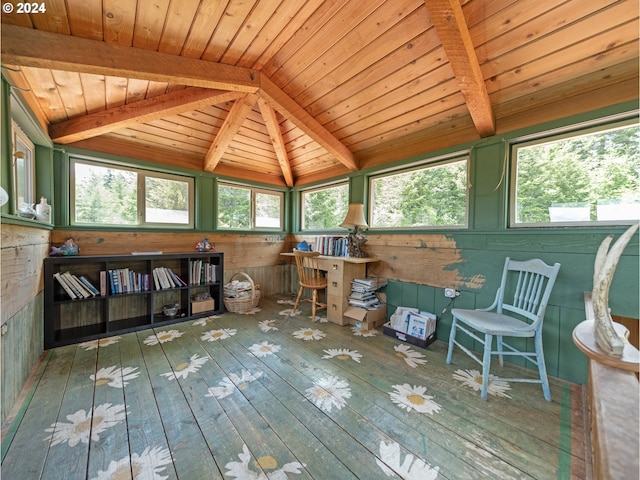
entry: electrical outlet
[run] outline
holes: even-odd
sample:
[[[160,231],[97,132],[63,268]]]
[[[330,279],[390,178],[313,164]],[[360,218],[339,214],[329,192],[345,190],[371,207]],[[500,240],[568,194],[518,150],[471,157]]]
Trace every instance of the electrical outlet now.
[[[451,288],[445,288],[444,291],[444,296],[448,298],[454,298],[460,296],[460,292],[455,289]]]

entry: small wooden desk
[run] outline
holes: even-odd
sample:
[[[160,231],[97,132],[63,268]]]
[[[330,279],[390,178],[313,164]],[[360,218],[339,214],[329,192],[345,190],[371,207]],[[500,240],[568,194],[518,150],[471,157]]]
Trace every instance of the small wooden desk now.
[[[331,322],[340,325],[346,325],[350,322],[344,318],[343,313],[348,308],[348,298],[351,292],[351,281],[355,278],[362,278],[366,277],[366,269],[368,263],[378,262],[378,259],[369,257],[363,258],[328,256],[318,256],[320,270],[327,271],[327,319]],[[285,256],[293,257],[294,253],[280,253]]]

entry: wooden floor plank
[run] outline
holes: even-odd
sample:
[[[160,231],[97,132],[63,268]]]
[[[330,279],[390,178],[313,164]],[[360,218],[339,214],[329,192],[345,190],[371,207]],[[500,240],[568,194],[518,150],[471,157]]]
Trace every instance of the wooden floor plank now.
[[[413,367],[402,342],[380,334],[371,337],[355,336],[350,327],[310,322],[308,304],[301,306],[302,314],[292,317],[279,314],[290,307],[265,297],[255,315],[224,314],[219,316],[125,335],[97,348],[72,346],[55,350],[35,389],[2,464],[2,473],[9,478],[114,478],[142,471],[171,479],[198,478],[385,479],[390,477],[456,479],[479,478],[579,478],[586,472],[585,463],[583,401],[576,386],[551,378],[553,402],[545,402],[537,384],[515,384],[506,392],[511,398],[492,396],[484,403],[477,392],[452,377],[457,369],[479,368],[464,355],[454,355],[454,365],[445,365],[446,345],[440,341],[423,350],[410,346],[422,362]],[[306,326],[323,331],[327,336],[306,342],[293,334]],[[88,421],[87,443],[70,444],[71,426],[82,432]],[[432,406],[433,413],[417,411],[420,404]],[[260,328],[266,319],[278,330]],[[411,411],[392,400],[410,402]],[[35,452],[25,462],[23,451]],[[55,423],[57,432],[45,431]]]
[[[60,408],[64,395],[66,383],[71,368],[76,347],[70,346],[57,349],[53,352],[39,383],[22,419],[2,464],[2,475],[6,478],[41,478],[48,452],[51,440],[43,441],[52,434],[44,431],[57,421]],[[31,452],[27,457],[24,452]],[[39,447],[34,449],[34,443]]]

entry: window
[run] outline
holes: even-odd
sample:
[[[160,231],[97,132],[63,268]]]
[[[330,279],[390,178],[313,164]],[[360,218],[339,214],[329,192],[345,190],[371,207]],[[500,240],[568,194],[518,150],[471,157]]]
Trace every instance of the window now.
[[[71,166],[72,174],[72,223],[78,225],[164,226],[193,228],[194,182],[192,178],[133,169],[112,165],[72,158]]]
[[[606,128],[598,127],[575,133],[517,144],[512,147],[513,167],[511,208],[511,226],[574,225],[629,223],[640,219],[640,162],[639,147],[640,133],[638,125],[628,123]]]
[[[218,227],[230,229],[275,229],[282,230],[283,226],[282,214],[284,197],[282,193],[248,187],[219,184],[218,191]]]
[[[302,192],[301,196],[302,212],[302,230],[316,230],[339,229],[339,225],[344,219],[348,211],[349,195],[349,185],[343,184],[315,189]]]
[[[15,198],[15,209],[20,210],[27,206],[32,206],[35,202],[34,185],[35,181],[34,154],[35,149],[34,145],[31,141],[15,122],[12,122],[13,146],[13,175]]]
[[[465,227],[467,223],[467,179],[468,157],[459,155],[427,165],[399,172],[390,173],[370,178],[370,228],[413,228],[436,227]]]

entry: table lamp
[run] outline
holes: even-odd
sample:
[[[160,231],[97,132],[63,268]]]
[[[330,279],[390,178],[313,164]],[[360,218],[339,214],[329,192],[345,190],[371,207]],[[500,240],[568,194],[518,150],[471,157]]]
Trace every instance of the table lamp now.
[[[368,225],[365,218],[363,210],[363,204],[353,203],[349,205],[347,214],[344,220],[340,225],[340,227],[351,229],[354,229],[347,235],[347,256],[351,257],[360,258],[366,257],[366,253],[362,251],[361,246],[367,241],[365,236],[360,232],[361,227],[368,228]]]

